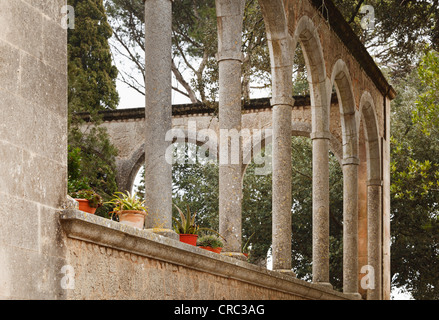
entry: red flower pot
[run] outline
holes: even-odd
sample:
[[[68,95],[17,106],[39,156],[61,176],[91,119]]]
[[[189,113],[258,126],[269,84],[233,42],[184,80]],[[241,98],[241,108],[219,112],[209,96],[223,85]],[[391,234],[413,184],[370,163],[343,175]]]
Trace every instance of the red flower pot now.
[[[92,214],[94,214],[96,212],[97,208],[90,207],[89,202],[88,200],[84,199],[75,199],[79,204],[79,210],[85,212]]]
[[[200,248],[216,253],[219,253],[217,254],[221,253],[222,249],[221,247],[214,248],[210,247],[206,247],[200,246]]]
[[[180,234],[180,241],[191,245],[196,246],[196,244],[198,236],[197,234]]]

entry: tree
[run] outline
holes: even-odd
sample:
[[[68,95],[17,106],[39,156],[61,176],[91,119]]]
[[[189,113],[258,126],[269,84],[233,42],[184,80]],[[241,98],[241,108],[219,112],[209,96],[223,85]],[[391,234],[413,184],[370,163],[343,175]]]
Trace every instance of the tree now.
[[[367,0],[334,0],[334,2],[352,28],[380,66],[390,68],[392,80],[403,77],[416,68],[419,54],[426,45],[432,49],[439,50],[439,0],[424,0],[420,1],[406,0]],[[360,25],[366,14],[360,9],[365,5],[372,6],[375,19],[374,28],[364,28]]]
[[[69,177],[69,193],[79,189],[92,188],[106,200],[118,189],[115,178],[115,163],[116,149],[110,144],[105,128],[99,127],[100,121],[98,112],[102,110],[113,109],[117,107],[119,99],[115,83],[117,75],[117,70],[113,63],[108,41],[112,34],[112,30],[107,21],[102,0],[69,0],[69,4],[75,8],[75,29],[68,29],[68,97],[69,133],[68,137],[69,151],[68,173]],[[85,112],[89,113],[92,122],[86,126],[81,114]],[[100,209],[101,214],[105,214],[105,209]]]
[[[101,110],[117,108],[119,99],[115,83],[118,73],[117,69],[112,63],[112,57],[108,43],[108,39],[112,36],[112,29],[108,23],[103,5],[103,0],[69,0],[68,4],[75,8],[75,29],[68,29],[68,68],[69,90],[68,101],[69,111],[71,115],[78,112],[92,112],[96,113]]]
[[[217,37],[215,0],[179,0],[173,2],[173,58],[172,71],[178,85],[173,86],[173,90],[188,98],[193,103],[202,102],[208,104],[217,99],[218,84],[218,70],[216,57],[217,49]],[[122,72],[121,80],[139,93],[144,94],[144,9],[142,0],[112,0],[107,2],[107,7],[111,23],[115,32],[116,45],[112,48],[131,65],[131,72]],[[243,97],[247,100],[250,96],[251,83],[255,82],[256,88],[264,88],[269,86],[270,74],[269,55],[266,43],[265,27],[259,5],[257,0],[247,0],[245,13],[243,33]]]
[[[391,227],[392,251],[391,262],[393,286],[405,286],[415,299],[439,299],[439,285],[437,275],[439,271],[439,163],[438,159],[439,149],[439,123],[435,115],[439,106],[437,92],[439,80],[438,57],[437,52],[429,52],[423,58],[419,68],[398,83],[396,89],[399,94],[392,105],[391,191],[392,229]]]

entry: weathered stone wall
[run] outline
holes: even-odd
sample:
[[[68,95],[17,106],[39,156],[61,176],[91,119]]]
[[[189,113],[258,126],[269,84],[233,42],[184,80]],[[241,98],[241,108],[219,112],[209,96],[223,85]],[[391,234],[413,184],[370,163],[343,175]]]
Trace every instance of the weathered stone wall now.
[[[70,275],[74,285],[68,291],[67,299],[153,299],[228,300],[272,300],[348,299],[348,297],[339,292],[312,284],[283,273],[271,271],[225,255],[214,253],[156,234],[149,230],[142,230],[130,227],[92,215],[82,213],[75,210],[66,210],[61,215],[61,222],[66,235],[67,261],[73,271]]]
[[[61,267],[65,264],[63,248],[60,244],[60,233],[57,210],[65,199],[67,180],[67,104],[66,31],[61,26],[61,8],[65,0],[52,1],[40,0],[1,0],[0,5],[0,204],[2,210],[2,216],[0,224],[0,298],[21,299],[43,299],[60,298],[64,294],[59,284]]]
[[[106,300],[110,299],[151,300],[161,299],[181,300],[232,300],[236,299],[261,300],[273,299],[278,300],[288,299],[295,300],[303,300],[303,297],[257,286],[234,279],[231,279],[158,260],[77,240],[69,240],[67,244],[69,249],[69,254],[75,257],[72,261],[75,272],[75,290],[69,290],[69,299],[91,299]]]

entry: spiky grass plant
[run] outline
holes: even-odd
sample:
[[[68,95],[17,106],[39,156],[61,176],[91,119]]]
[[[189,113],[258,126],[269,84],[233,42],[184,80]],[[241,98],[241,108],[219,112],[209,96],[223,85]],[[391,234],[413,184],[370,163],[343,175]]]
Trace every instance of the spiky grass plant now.
[[[121,211],[129,210],[136,211],[143,211],[147,212],[147,208],[145,206],[145,201],[141,200],[137,197],[136,193],[131,194],[128,190],[127,193],[117,192],[113,195],[113,199],[105,203],[113,205],[113,211],[110,213],[117,214]]]

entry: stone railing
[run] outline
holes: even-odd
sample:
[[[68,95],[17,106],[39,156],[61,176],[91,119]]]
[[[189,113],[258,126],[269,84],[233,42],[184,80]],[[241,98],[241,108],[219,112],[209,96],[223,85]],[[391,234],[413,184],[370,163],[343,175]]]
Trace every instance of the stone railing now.
[[[141,230],[113,221],[72,209],[63,211],[60,215],[60,221],[67,238],[67,260],[74,273],[74,286],[67,296],[71,299],[225,299],[262,300],[273,299],[314,300],[342,300],[350,298],[339,292],[297,279],[290,275],[270,270],[223,255],[210,252],[154,233],[148,230]]]

